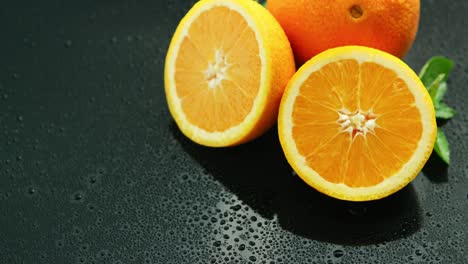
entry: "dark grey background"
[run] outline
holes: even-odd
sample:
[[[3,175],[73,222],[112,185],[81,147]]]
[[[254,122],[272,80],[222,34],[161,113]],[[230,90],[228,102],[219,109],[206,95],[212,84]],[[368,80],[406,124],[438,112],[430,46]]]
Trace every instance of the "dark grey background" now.
[[[450,78],[446,102],[460,113],[444,125],[452,150],[452,164],[447,170],[435,156],[413,183],[385,200],[365,203],[352,203],[335,200],[315,192],[295,176],[284,158],[274,129],[258,140],[236,148],[210,149],[193,144],[181,134],[172,120],[165,102],[163,82],[163,64],[170,38],[179,20],[191,6],[193,1],[122,0],[44,1],[4,0],[0,9],[0,263],[246,263],[250,261],[260,263],[468,263],[468,217],[467,114],[465,110],[468,93],[467,23],[468,1],[422,1],[420,32],[405,61],[417,71],[432,55],[444,55],[456,61],[456,66]]]

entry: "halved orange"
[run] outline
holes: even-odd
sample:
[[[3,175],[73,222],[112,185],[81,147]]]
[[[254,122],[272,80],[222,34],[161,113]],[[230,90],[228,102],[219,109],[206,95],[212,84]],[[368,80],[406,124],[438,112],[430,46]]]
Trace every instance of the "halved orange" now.
[[[280,100],[286,84],[295,71],[294,59],[290,45],[284,32],[274,18],[264,7],[252,0],[203,0],[196,3],[188,12],[178,26],[170,44],[166,59],[165,70],[165,92],[170,111],[178,126],[184,134],[192,140],[202,145],[218,147],[236,145],[252,139],[262,134],[276,122]]]
[[[401,60],[387,53],[371,48],[355,46],[348,46],[328,50],[314,57],[301,67],[289,82],[282,99],[278,120],[278,131],[281,144],[288,161],[300,177],[308,184],[323,193],[339,199],[357,201],[380,199],[401,189],[416,177],[432,152],[437,128],[433,104],[427,91],[415,73]]]

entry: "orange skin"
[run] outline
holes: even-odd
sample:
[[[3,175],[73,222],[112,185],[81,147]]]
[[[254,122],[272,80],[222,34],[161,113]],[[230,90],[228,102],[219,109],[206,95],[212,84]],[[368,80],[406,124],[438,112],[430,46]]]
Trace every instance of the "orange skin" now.
[[[372,47],[388,52],[400,58],[404,57],[409,50],[415,38],[418,29],[420,9],[420,0],[289,0],[267,0],[268,9],[280,23],[288,37],[295,55],[297,63],[302,64],[315,55],[330,48],[347,45],[356,45]]]

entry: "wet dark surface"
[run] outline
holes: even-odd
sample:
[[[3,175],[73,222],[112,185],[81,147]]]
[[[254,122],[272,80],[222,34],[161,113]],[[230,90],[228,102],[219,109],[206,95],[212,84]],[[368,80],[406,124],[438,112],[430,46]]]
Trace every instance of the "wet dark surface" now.
[[[0,263],[249,263],[468,263],[468,154],[468,116],[466,112],[468,72],[466,17],[468,1],[423,1],[419,36],[405,60],[415,70],[433,55],[444,55],[456,61],[456,66],[451,76],[446,101],[460,113],[442,127],[452,145],[452,165],[447,168],[434,156],[414,182],[399,192],[383,200],[364,203],[343,202],[325,196],[308,187],[294,174],[283,156],[274,129],[260,139],[245,145],[228,149],[210,149],[193,144],[181,134],[172,120],[165,103],[163,81],[163,62],[170,38],[179,20],[192,4],[188,1],[119,1],[97,0],[71,1],[8,1],[1,3],[0,16]]]

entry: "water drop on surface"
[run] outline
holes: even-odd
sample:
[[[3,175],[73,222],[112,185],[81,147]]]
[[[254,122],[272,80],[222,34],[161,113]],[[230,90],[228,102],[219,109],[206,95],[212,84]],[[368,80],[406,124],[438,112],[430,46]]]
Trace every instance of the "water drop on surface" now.
[[[95,184],[97,182],[97,178],[93,175],[91,176],[90,176],[89,180],[90,184]]]
[[[337,258],[339,258],[343,257],[345,253],[344,252],[343,250],[339,249],[333,251],[333,256]]]
[[[28,193],[29,195],[33,195],[37,193],[37,189],[35,187],[31,186],[29,187],[28,188]]]
[[[221,246],[221,241],[215,241],[213,244],[213,246],[217,247]]]
[[[21,122],[23,121],[23,117],[21,115],[17,117],[17,119],[20,123]]]
[[[63,248],[64,244],[64,241],[60,239],[58,240],[56,240],[55,244],[57,248]]]
[[[84,200],[85,196],[84,192],[80,191],[78,191],[76,192],[71,195],[71,201],[74,203],[82,203]]]
[[[70,48],[72,45],[72,41],[71,40],[67,40],[64,42],[64,46],[67,48]]]
[[[236,205],[230,207],[230,208],[235,211],[239,211],[241,208],[242,207],[238,204]]]

